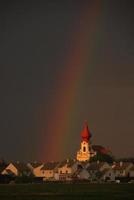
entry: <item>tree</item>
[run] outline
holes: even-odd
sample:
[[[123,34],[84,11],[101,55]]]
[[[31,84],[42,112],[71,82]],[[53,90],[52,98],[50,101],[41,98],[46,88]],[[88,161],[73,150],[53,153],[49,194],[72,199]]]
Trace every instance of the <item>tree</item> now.
[[[103,154],[99,152],[97,152],[95,156],[91,158],[90,162],[91,160],[91,162],[98,161],[110,163],[113,163],[114,159],[113,156],[107,154]]]

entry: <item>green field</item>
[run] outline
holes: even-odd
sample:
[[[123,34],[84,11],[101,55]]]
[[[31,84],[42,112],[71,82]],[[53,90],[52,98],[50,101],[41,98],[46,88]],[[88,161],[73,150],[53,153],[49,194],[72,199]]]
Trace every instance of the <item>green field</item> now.
[[[134,184],[80,184],[76,183],[72,184],[48,183],[44,183],[46,184],[36,184],[14,185],[0,185],[0,200],[45,200],[43,199],[49,200],[53,200],[51,199],[58,200],[70,200],[68,199],[77,200],[88,200],[86,199],[93,200],[101,200],[105,199],[110,200],[134,200]]]

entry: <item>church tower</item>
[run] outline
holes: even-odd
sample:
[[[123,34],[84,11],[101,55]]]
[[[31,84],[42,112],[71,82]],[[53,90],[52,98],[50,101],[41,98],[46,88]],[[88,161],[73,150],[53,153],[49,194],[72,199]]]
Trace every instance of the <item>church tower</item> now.
[[[79,161],[89,161],[91,157],[93,157],[95,154],[96,153],[92,150],[90,138],[91,138],[91,132],[90,132],[88,127],[87,122],[85,122],[83,131],[81,133],[82,140],[81,143],[81,147],[79,151],[77,153],[77,158],[75,158]]]

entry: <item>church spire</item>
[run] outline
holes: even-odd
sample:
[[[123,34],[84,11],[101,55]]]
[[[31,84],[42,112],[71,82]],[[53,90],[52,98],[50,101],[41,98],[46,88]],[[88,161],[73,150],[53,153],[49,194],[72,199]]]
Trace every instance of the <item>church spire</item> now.
[[[81,133],[82,140],[81,143],[81,147],[79,151],[78,150],[76,159],[79,161],[86,161],[91,160],[89,159],[95,155],[95,153],[92,149],[90,138],[91,138],[91,133],[88,127],[88,125],[86,121],[84,124],[84,128],[82,132]]]
[[[91,132],[89,130],[88,126],[87,121],[85,121],[84,126],[84,128],[82,132],[81,133],[82,141],[90,142],[89,141],[89,140],[91,137]]]

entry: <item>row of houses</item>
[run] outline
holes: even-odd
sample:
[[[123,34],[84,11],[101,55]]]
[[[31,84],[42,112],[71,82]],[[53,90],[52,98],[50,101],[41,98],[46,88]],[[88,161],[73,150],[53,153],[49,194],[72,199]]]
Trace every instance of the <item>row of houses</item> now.
[[[128,178],[133,180],[134,178],[134,164],[129,162],[115,162],[111,164],[109,164],[106,162],[102,162],[98,161],[94,162],[79,162],[75,160],[71,159],[66,159],[65,161],[59,162],[38,163],[36,162],[32,163],[28,163],[14,162],[8,164],[5,168],[0,171],[1,176],[5,176],[7,175],[11,177],[21,177],[23,176],[39,178],[43,181],[61,181],[82,180],[89,180],[90,182],[99,181],[106,181],[113,182],[118,179],[123,178]]]

